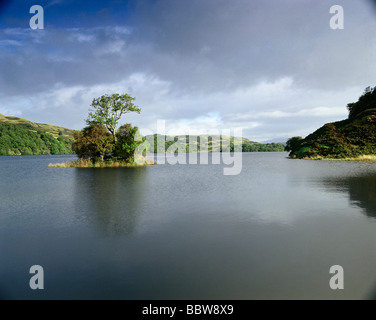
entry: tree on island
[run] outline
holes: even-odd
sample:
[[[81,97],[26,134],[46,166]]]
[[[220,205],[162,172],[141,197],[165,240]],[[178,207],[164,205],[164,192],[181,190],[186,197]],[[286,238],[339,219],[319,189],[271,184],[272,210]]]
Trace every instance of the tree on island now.
[[[127,162],[132,162],[134,157],[135,152],[137,148],[141,143],[145,143],[146,139],[145,137],[142,137],[137,126],[133,127],[130,123],[128,123],[118,128],[120,129],[116,132],[115,153],[115,157],[125,160]],[[145,149],[149,148],[150,145],[147,141]]]
[[[73,145],[73,149],[80,159],[88,157],[94,162],[102,161],[106,158],[112,161],[122,160],[123,162],[130,163],[134,163],[134,155],[138,146],[146,140],[140,135],[138,127],[134,127],[129,123],[124,125],[117,129],[118,123],[121,117],[125,114],[131,112],[135,112],[140,113],[141,109],[133,104],[134,98],[127,94],[113,94],[112,96],[104,95],[94,99],[91,105],[94,109],[90,112],[87,121],[88,126],[82,130],[76,132],[74,136],[75,142]]]
[[[105,126],[110,133],[113,137],[114,143],[116,142],[116,131],[118,122],[123,115],[130,112],[135,112],[139,114],[142,110],[137,106],[132,103],[136,99],[127,94],[119,95],[121,94],[112,94],[111,96],[107,95],[102,95],[101,97],[93,99],[91,106],[93,107],[92,112],[90,112],[87,120],[86,121],[88,125],[99,124],[97,125]]]
[[[97,124],[94,124],[84,128],[82,131],[75,131],[74,136],[75,141],[73,145],[73,149],[79,158],[83,158],[87,156],[95,161],[99,160],[103,160],[106,154],[112,153],[114,144],[113,145],[113,140],[111,135],[106,128]]]

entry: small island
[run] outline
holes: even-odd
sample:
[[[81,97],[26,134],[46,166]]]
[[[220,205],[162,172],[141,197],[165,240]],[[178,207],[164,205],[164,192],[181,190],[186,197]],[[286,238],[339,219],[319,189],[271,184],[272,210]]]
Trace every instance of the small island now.
[[[287,141],[285,150],[290,152],[289,157],[295,159],[330,160],[376,161],[376,88],[367,87],[356,103],[349,103],[347,107],[349,114],[347,119],[340,121],[326,124],[305,138],[299,137],[292,137]]]
[[[73,149],[79,159],[68,163],[50,164],[49,167],[77,167],[84,168],[123,167],[130,167],[150,165],[155,164],[154,160],[146,158],[146,149],[136,152],[138,147],[145,142],[146,138],[140,135],[138,127],[134,127],[129,123],[123,125],[118,128],[118,123],[122,116],[130,112],[140,113],[141,109],[132,102],[136,99],[127,94],[114,94],[110,95],[103,95],[93,100],[91,105],[92,109],[86,121],[88,126],[81,130],[74,132],[74,138]]]

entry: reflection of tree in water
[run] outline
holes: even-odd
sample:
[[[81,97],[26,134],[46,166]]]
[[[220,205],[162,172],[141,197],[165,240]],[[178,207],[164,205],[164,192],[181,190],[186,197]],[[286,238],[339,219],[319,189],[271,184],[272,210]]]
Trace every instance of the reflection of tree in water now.
[[[141,209],[140,207],[143,197],[147,172],[146,168],[111,168],[109,169],[76,169],[76,178],[75,182],[76,188],[75,194],[76,208],[82,216],[93,222],[107,235],[126,235],[132,233],[136,225],[138,215]]]
[[[332,192],[339,192],[349,194],[350,204],[360,207],[367,216],[372,218],[376,218],[376,177],[375,173],[370,175],[356,176],[350,177],[330,178],[324,179],[323,183],[328,190]],[[371,300],[376,300],[376,288],[370,291],[364,299]]]
[[[338,191],[345,192],[349,194],[351,204],[356,205],[364,210],[365,214],[370,217],[376,218],[376,175],[371,175],[367,176],[349,177],[334,179],[329,179],[324,181],[324,185],[328,187],[332,191]]]

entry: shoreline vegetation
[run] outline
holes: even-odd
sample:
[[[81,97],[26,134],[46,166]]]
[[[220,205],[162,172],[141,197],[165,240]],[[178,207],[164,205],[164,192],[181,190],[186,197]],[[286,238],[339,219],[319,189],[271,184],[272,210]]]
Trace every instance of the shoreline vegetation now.
[[[152,135],[147,135],[146,140],[149,145],[146,151],[149,153],[193,153],[202,151],[205,152],[219,152],[226,151],[234,152],[236,148],[240,153],[239,146],[239,142],[241,142],[241,152],[280,152],[284,151],[286,145],[282,143],[263,143],[252,141],[243,137],[228,136],[220,134],[192,135],[184,135],[172,136],[157,134]]]
[[[293,159],[341,161],[363,161],[376,162],[376,88],[367,87],[356,103],[348,103],[347,108],[349,112],[348,118],[344,120],[326,124],[303,139],[304,138],[298,136],[290,138],[286,143],[285,151],[290,152],[289,157]]]
[[[90,159],[86,159],[80,158],[76,160],[68,162],[62,163],[49,164],[48,167],[63,168],[108,168],[131,167],[133,168],[138,167],[142,167],[150,165],[154,165],[158,163],[151,159],[145,157],[141,157],[132,162],[127,162],[123,160],[112,160],[114,159],[106,160],[93,161]]]
[[[352,157],[333,158],[331,157],[324,157],[296,158],[288,157],[289,159],[300,160],[306,160],[325,161],[344,161],[363,162],[376,162],[376,155],[358,155],[360,156]]]

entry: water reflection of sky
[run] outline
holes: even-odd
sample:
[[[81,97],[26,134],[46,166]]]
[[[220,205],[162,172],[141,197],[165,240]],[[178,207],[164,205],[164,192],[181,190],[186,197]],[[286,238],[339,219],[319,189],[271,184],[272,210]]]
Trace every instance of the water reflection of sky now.
[[[374,219],[366,219],[375,215],[376,167],[374,163],[337,162],[288,160],[284,154],[260,154],[243,154],[243,170],[239,176],[223,176],[222,165],[160,165],[136,169],[74,169],[46,168],[49,162],[63,162],[58,156],[0,158],[1,193],[0,298],[34,298],[36,294],[25,287],[29,280],[28,267],[37,263],[44,267],[48,276],[48,289],[38,296],[50,298],[92,298],[161,299],[166,298],[201,299],[319,298],[323,299],[362,298],[373,294],[376,236]],[[330,265],[342,265],[345,271],[345,291],[333,292],[328,286]]]

